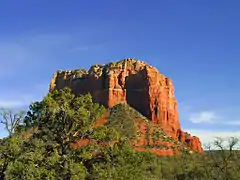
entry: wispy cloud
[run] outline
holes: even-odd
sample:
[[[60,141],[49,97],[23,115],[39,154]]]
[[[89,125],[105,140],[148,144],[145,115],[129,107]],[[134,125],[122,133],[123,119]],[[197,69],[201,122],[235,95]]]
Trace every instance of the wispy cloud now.
[[[18,76],[34,69],[39,69],[45,66],[46,61],[44,62],[45,59],[50,57],[51,58],[49,51],[53,51],[53,47],[48,43],[46,42],[51,41],[51,38],[49,37],[48,41],[44,42],[40,41],[34,41],[30,39],[33,37],[26,37],[22,39],[18,37],[14,38],[16,39],[7,39],[1,40],[0,45],[0,70],[1,72],[0,77],[13,77]]]
[[[232,121],[222,121],[218,122],[221,124],[230,125],[240,125],[240,120],[234,120]]]
[[[73,48],[73,51],[86,51],[91,49],[93,47],[89,46],[81,46]]]
[[[0,96],[0,108],[7,108],[16,109],[23,108],[27,108],[32,102],[41,100],[43,97],[48,91],[48,86],[44,84],[38,84],[31,87],[32,86],[29,86],[29,90],[19,91],[1,91]]]
[[[81,45],[73,47],[71,50],[72,51],[77,51],[75,52],[79,51],[82,52],[80,51],[84,51],[95,50],[100,49],[106,45],[106,43],[102,43],[98,44],[86,45]]]
[[[41,100],[48,91],[49,87],[49,83],[53,73],[57,69],[64,67],[68,68],[68,64],[74,64],[76,57],[81,59],[81,55],[87,52],[93,53],[95,51],[102,50],[105,44],[101,38],[98,40],[92,38],[91,33],[84,33],[87,35],[82,35],[82,32],[74,33],[60,33],[56,32],[52,33],[40,33],[36,31],[32,32],[28,32],[12,37],[0,36],[0,79],[1,83],[0,96],[0,108],[27,109],[31,102]],[[46,83],[40,83],[44,81]]]
[[[27,62],[26,62],[30,57],[30,55],[28,51],[21,45],[17,43],[13,42],[0,42],[0,61],[1,65],[0,66],[1,76],[5,75],[6,76],[7,76],[17,70],[17,68],[21,67],[25,64],[27,67]]]
[[[190,114],[189,117],[189,121],[190,121],[195,124],[210,124],[227,125],[233,125],[237,126],[240,125],[240,120],[238,119],[234,120],[234,118],[232,119],[226,117],[226,114],[225,116],[221,115],[219,115],[219,113],[212,111],[202,111],[202,112]]]
[[[217,116],[215,112],[211,111],[203,111],[199,113],[190,114],[189,116],[189,120],[194,123],[214,123],[214,122],[217,118]]]
[[[31,33],[20,35],[15,37],[7,38],[0,38],[0,72],[1,70],[0,78],[6,77],[15,76],[20,73],[25,73],[31,71],[31,72],[35,69],[43,69],[52,65],[56,65],[56,61],[63,56],[71,56],[68,54],[74,52],[72,51],[80,52],[92,50],[96,50],[104,46],[106,43],[90,43],[86,42],[79,45],[79,40],[84,38],[80,35],[73,34],[75,35],[61,33],[43,34]]]
[[[216,124],[223,125],[240,125],[240,119],[239,114],[240,106],[234,104],[234,105],[230,104],[226,104],[226,106],[212,106],[208,107],[206,103],[205,103],[201,105],[192,103],[187,103],[181,102],[179,105],[179,110],[180,118],[186,124],[190,122],[194,124],[209,125],[218,125]]]
[[[26,108],[33,102],[41,99],[41,95],[33,94],[28,94],[22,93],[13,92],[6,94],[7,93],[2,93],[6,95],[4,97],[0,95],[0,108],[8,108],[13,109]]]
[[[0,100],[0,108],[5,108],[3,109],[8,108],[13,108],[13,109],[17,108],[21,108],[26,106],[30,103],[28,102],[30,101],[24,102],[24,100],[15,100],[17,101],[11,100]]]

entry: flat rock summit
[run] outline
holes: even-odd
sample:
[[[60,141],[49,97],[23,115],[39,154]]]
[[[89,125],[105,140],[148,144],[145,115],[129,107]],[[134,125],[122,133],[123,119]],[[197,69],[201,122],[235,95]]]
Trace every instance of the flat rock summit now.
[[[50,84],[50,92],[61,89],[68,86],[75,94],[84,94],[89,93],[92,95],[93,101],[102,105],[109,109],[121,103],[127,104],[151,121],[151,123],[160,127],[165,131],[167,135],[171,137],[178,142],[186,144],[188,147],[194,151],[202,152],[203,150],[199,138],[191,135],[181,129],[177,108],[178,104],[176,99],[174,96],[174,87],[170,78],[166,77],[162,74],[154,67],[142,61],[141,61],[129,58],[116,62],[112,62],[105,65],[94,65],[88,70],[82,69],[59,71],[55,72]]]

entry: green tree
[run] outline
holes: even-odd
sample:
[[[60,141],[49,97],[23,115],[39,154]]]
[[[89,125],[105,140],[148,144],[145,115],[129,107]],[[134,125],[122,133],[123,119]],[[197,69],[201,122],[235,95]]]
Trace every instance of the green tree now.
[[[88,139],[94,136],[97,137],[97,132],[99,135],[104,131],[98,131],[94,126],[96,119],[102,116],[105,111],[104,107],[97,104],[93,103],[90,94],[77,96],[71,93],[70,89],[66,88],[65,89],[48,94],[41,102],[34,103],[30,106],[30,110],[27,115],[24,121],[29,130],[30,127],[38,126],[38,132],[33,135],[44,142],[51,142],[51,151],[56,150],[59,157],[58,164],[59,169],[57,170],[59,176],[67,179],[71,178],[72,164],[77,163],[81,163],[77,166],[79,166],[87,155],[91,156],[91,152],[88,148],[88,152],[82,152],[82,154],[77,154],[83,159],[77,158],[77,161],[73,161],[74,157],[71,155],[76,154],[76,150],[71,147],[71,144],[84,139]],[[110,133],[104,132],[105,137]],[[84,148],[80,149],[83,150]]]
[[[11,137],[4,138],[0,143],[0,179],[4,179],[5,177],[6,170],[9,168],[9,165],[12,161],[13,163],[22,152],[22,148],[21,150],[23,144],[23,140],[21,136],[9,136]]]
[[[112,147],[114,148],[105,149],[101,159],[97,159],[95,158],[91,159],[91,167],[93,167],[89,169],[89,174],[87,177],[88,180],[94,180],[115,179],[113,180],[136,179],[142,180],[149,179],[162,179],[161,166],[160,161],[161,163],[161,158],[149,152],[138,152],[133,150],[126,141],[122,141]]]
[[[70,89],[65,89],[53,92],[46,95],[42,101],[31,104],[27,115],[5,116],[11,118],[2,118],[2,122],[10,122],[10,124],[4,123],[9,131],[9,136],[0,141],[0,179],[40,179],[57,179],[72,180],[85,179],[89,180],[114,179],[118,180],[125,179],[137,179],[141,180],[150,179],[220,179],[239,179],[240,166],[239,155],[239,151],[235,151],[237,145],[240,141],[235,138],[231,138],[228,143],[229,149],[224,148],[222,140],[215,141],[213,145],[219,149],[219,151],[209,151],[203,154],[190,154],[188,153],[171,157],[166,157],[158,156],[150,152],[140,152],[136,151],[132,148],[130,143],[135,135],[135,129],[136,125],[134,119],[138,117],[141,118],[136,112],[123,105],[119,105],[110,110],[110,115],[106,124],[100,126],[96,126],[96,120],[103,115],[106,111],[104,107],[92,102],[90,94],[77,96],[71,93]],[[155,132],[157,139],[164,135],[160,130],[159,132]],[[88,140],[88,144],[81,145],[82,140]]]

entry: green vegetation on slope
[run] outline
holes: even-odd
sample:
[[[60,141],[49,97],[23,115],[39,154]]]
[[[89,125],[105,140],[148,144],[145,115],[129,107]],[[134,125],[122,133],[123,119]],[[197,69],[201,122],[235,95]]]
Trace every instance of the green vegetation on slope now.
[[[141,138],[142,133],[140,127],[140,123],[142,123],[146,124],[146,132],[145,137],[147,141],[147,146],[143,146],[143,148],[147,148],[166,149],[172,149],[176,150],[180,148],[185,148],[187,153],[191,150],[183,144],[181,144],[173,138],[167,135],[163,129],[157,125],[154,124],[136,110],[125,103],[120,103],[110,109],[110,114],[108,118],[108,123],[107,121],[106,125],[108,128],[117,130],[121,135],[121,136],[133,141],[138,139]],[[166,142],[170,142],[174,143],[174,145],[169,147],[170,146],[158,145],[150,145],[150,142],[156,142],[159,141]]]
[[[117,105],[110,109],[110,114],[108,118],[108,121],[106,125],[109,128],[113,128],[117,130],[121,133],[121,135],[129,139],[135,139],[137,136],[137,130],[136,132],[137,126],[136,119],[138,118],[147,119],[144,117],[138,112],[134,109],[132,108],[128,105],[124,103],[121,103]]]
[[[123,105],[119,105],[112,109],[108,126],[94,127],[95,121],[105,113],[105,108],[97,104],[94,104],[90,95],[77,96],[71,93],[69,89],[64,89],[47,94],[42,101],[30,104],[30,109],[25,116],[17,116],[23,114],[3,111],[3,117],[0,117],[0,122],[9,122],[4,124],[9,128],[9,136],[0,141],[0,179],[3,180],[19,179],[30,180],[34,179],[39,180],[53,180],[57,179],[68,180],[103,180],[107,179],[114,180],[136,179],[141,180],[153,179],[160,180],[166,179],[171,180],[203,179],[234,180],[240,179],[240,155],[239,151],[233,151],[234,147],[238,143],[238,139],[230,138],[230,149],[227,151],[223,148],[222,141],[216,141],[213,145],[219,147],[220,151],[217,153],[210,151],[204,154],[193,154],[195,155],[184,154],[177,156],[167,156],[165,157],[157,156],[149,152],[139,152],[135,151],[129,146],[128,142],[134,135],[133,127],[135,126],[134,122],[122,122],[130,117],[126,116],[136,117],[140,116],[131,109]],[[88,144],[77,148],[73,148],[74,143],[82,140],[95,138]],[[108,142],[117,142],[104,146],[98,143],[103,141]],[[124,107],[128,109],[129,114],[123,114],[126,113]],[[127,130],[123,130],[127,125],[131,127]],[[12,117],[19,117],[12,122]],[[6,114],[12,113],[11,116],[5,116]],[[160,132],[159,136],[163,136]]]

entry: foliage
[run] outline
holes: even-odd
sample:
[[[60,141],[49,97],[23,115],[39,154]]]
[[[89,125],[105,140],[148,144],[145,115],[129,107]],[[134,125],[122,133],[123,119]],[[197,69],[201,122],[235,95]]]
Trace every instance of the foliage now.
[[[144,62],[139,60],[135,60],[130,58],[130,61],[128,61],[128,57],[127,59],[124,59],[117,62],[111,62],[105,66],[107,67],[105,68],[122,68],[122,69],[126,67],[128,67],[130,69],[134,68],[137,71],[141,69],[140,67],[144,66],[147,64]]]
[[[0,119],[0,123],[4,125],[5,127],[5,128],[9,134],[10,135],[12,135],[14,132],[18,127],[22,123],[24,115],[25,115],[25,111],[21,111],[18,113],[14,113],[12,110],[8,109],[0,109],[0,114],[1,118]]]
[[[53,179],[53,177],[65,177],[62,179],[73,179],[81,176],[85,177],[86,170],[81,161],[75,161],[72,155],[74,150],[71,148],[71,144],[78,140],[90,137],[93,133],[93,126],[96,119],[103,115],[105,111],[104,107],[93,103],[90,95],[80,96],[76,96],[71,93],[70,89],[62,89],[64,90],[51,92],[40,102],[33,103],[30,107],[30,110],[24,119],[25,131],[20,131],[19,134],[15,133],[13,137],[6,138],[1,142],[2,168],[2,177],[9,179]],[[81,159],[84,159],[84,153]],[[77,169],[72,167],[79,167]]]
[[[101,159],[101,161],[94,161],[92,167],[89,171],[90,173],[87,179],[92,180],[96,179],[97,180],[112,179],[116,180],[133,179],[145,180],[146,179],[158,179],[161,177],[160,160],[162,160],[151,153],[147,152],[139,152],[133,151],[129,145],[123,143],[122,145],[114,146],[114,148],[106,150],[103,155],[104,159]]]
[[[31,104],[25,117],[17,121],[10,132],[9,136],[0,141],[0,179],[40,179],[55,179],[74,180],[85,179],[89,180],[114,179],[137,179],[141,180],[150,179],[163,180],[161,179],[176,180],[201,179],[234,180],[240,179],[240,151],[235,150],[239,148],[239,139],[235,138],[229,138],[226,142],[222,139],[218,139],[208,146],[208,151],[202,154],[195,153],[191,154],[184,154],[172,156],[157,156],[149,152],[138,152],[133,150],[128,141],[136,136],[135,129],[136,125],[134,119],[140,116],[137,112],[128,106],[121,104],[111,109],[108,124],[98,127],[94,125],[97,119],[105,113],[105,108],[97,104],[94,104],[90,95],[77,96],[71,93],[70,89],[65,89],[48,94],[42,101]],[[165,137],[167,141],[175,141],[164,134],[161,129],[150,127],[154,131],[147,137],[157,140]],[[89,143],[83,146],[79,146],[75,147],[74,144],[88,139]],[[18,117],[19,113],[12,113],[13,117]],[[8,117],[6,125],[12,120]]]
[[[71,75],[75,77],[76,78],[82,78],[83,76],[84,75],[88,74],[88,71],[84,69],[80,69],[82,68],[78,69],[77,69],[73,71],[71,71]]]
[[[106,126],[110,128],[114,128],[115,130],[119,131],[122,136],[128,138],[128,139],[132,139],[136,138],[137,134],[136,133],[136,126],[135,119],[139,117],[140,115],[137,111],[128,106],[128,105],[122,103],[120,104],[119,104],[110,109],[110,114],[108,118],[108,122],[107,122]]]

